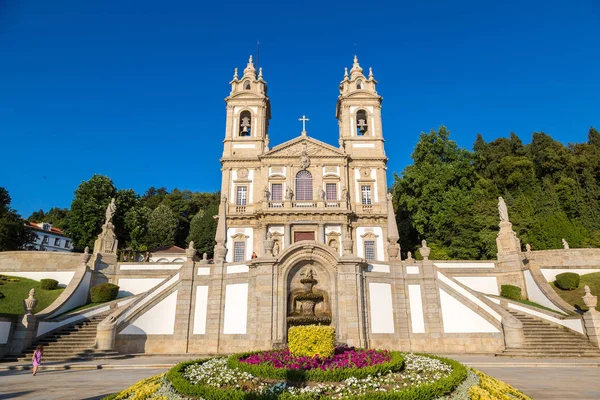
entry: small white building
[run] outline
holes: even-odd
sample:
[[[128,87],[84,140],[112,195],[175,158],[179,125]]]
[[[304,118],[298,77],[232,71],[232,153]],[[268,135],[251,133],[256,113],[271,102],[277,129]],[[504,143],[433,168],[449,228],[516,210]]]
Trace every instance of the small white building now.
[[[37,223],[27,221],[25,226],[33,231],[37,237],[35,241],[31,246],[31,249],[44,251],[65,252],[69,252],[73,250],[72,240],[64,235],[66,234],[60,229],[53,227],[51,224],[42,222]]]

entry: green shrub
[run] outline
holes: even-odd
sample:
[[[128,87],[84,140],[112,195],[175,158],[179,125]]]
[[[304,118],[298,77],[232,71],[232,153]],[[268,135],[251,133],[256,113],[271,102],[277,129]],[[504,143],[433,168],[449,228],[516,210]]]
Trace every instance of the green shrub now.
[[[501,296],[510,299],[517,300],[521,300],[521,288],[513,285],[505,284],[506,285],[501,285]]]
[[[563,290],[574,290],[578,288],[580,281],[580,275],[576,273],[567,272],[565,273],[561,273],[556,276],[555,285],[559,288]]]
[[[40,285],[42,289],[49,290],[53,290],[57,288],[58,286],[58,281],[54,279],[41,279],[40,281]]]
[[[334,355],[336,337],[335,328],[330,326],[310,325],[306,326],[299,326],[291,327],[288,331],[288,343],[290,351],[294,356],[306,356],[311,357],[318,355],[322,358],[328,358]]]
[[[5,297],[5,296],[1,291],[0,293],[0,299],[4,299]]]
[[[354,376],[359,379],[365,378],[371,375],[384,374],[390,372],[398,372],[404,370],[404,358],[401,352],[390,352],[391,356],[391,361],[380,364],[359,368],[340,368],[324,370],[319,369],[303,370],[280,368],[274,367],[267,363],[258,365],[248,364],[238,360],[249,356],[258,352],[250,352],[248,353],[234,354],[228,358],[227,366],[233,369],[237,369],[251,374],[255,376],[260,377],[297,382],[303,382],[307,381],[316,382],[340,382]]]
[[[91,288],[91,303],[100,303],[107,302],[113,300],[118,296],[119,286],[113,284],[107,283],[102,284],[98,285]]]

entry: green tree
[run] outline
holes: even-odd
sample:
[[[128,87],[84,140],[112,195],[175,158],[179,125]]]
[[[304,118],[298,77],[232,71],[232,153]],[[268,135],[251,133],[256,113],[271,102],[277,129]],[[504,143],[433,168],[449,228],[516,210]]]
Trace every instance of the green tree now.
[[[149,248],[151,249],[163,246],[175,245],[175,236],[177,231],[178,219],[167,205],[161,204],[151,212],[148,222],[148,238],[147,243]]]
[[[0,186],[0,251],[6,251],[23,249],[34,241],[36,237],[34,233],[29,229],[25,227],[25,222],[17,212],[10,207],[11,202],[11,198],[8,191],[4,188]]]
[[[115,233],[119,242],[123,245],[130,242],[131,227],[126,226],[125,218],[128,212],[133,209],[139,209],[141,206],[141,201],[139,196],[131,189],[124,190],[122,189],[116,192],[115,202],[117,207],[113,220],[113,224],[115,225]]]
[[[92,249],[96,236],[100,233],[102,224],[105,222],[105,214],[106,208],[112,198],[116,196],[116,189],[111,179],[102,175],[94,175],[90,180],[82,182],[76,190],[73,201],[71,205],[69,225],[67,229],[66,233],[73,241],[75,249],[80,251],[88,245]]]
[[[33,222],[45,222],[49,223],[55,227],[63,230],[67,229],[70,215],[70,211],[68,208],[64,208],[52,207],[46,214],[43,210],[35,211],[29,216],[27,220]]]
[[[190,226],[190,231],[187,239],[188,243],[194,240],[194,247],[202,254],[206,252],[210,258],[212,258],[214,246],[216,244],[215,237],[217,225],[217,221],[212,217],[218,214],[218,205],[211,205],[206,210],[201,210],[192,218]]]
[[[124,219],[124,225],[129,237],[129,241],[125,242],[127,247],[131,247],[135,251],[144,251],[148,249],[148,237],[147,239],[148,223],[152,211],[147,207],[135,207],[126,212]]]

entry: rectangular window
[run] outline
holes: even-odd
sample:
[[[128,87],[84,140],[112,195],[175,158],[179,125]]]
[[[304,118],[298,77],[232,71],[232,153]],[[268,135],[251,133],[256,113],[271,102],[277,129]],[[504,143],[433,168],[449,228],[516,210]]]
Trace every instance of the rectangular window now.
[[[271,187],[272,189],[271,200],[274,202],[281,202],[283,199],[283,185],[279,183],[280,184],[278,184],[273,183]]]
[[[234,255],[233,262],[240,262],[245,260],[245,242],[234,242]]]
[[[69,248],[70,246],[70,241],[68,240],[66,240],[64,246],[65,248]]]
[[[365,205],[371,205],[372,203],[371,190],[371,186],[369,185],[361,185],[362,200],[362,204]]]
[[[48,236],[44,236],[43,238],[43,242],[44,244],[48,244],[49,242],[49,238]]]
[[[60,246],[60,240],[59,238],[55,238],[54,245],[55,246]]]
[[[326,200],[329,201],[337,201],[337,184],[335,183],[326,183]]]
[[[237,189],[237,194],[236,205],[239,206],[246,206],[247,204],[247,187],[245,186],[238,186]]]
[[[365,259],[368,260],[375,260],[376,258],[375,241],[373,240],[365,240],[364,243],[364,249]]]

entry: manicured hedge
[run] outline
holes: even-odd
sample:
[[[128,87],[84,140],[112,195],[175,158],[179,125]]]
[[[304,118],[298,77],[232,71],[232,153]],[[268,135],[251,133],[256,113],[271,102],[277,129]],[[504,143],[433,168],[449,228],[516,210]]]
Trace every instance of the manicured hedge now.
[[[118,296],[119,286],[113,284],[107,283],[102,284],[98,285],[91,288],[91,303],[100,303],[107,302],[113,300]]]
[[[567,272],[556,275],[555,285],[559,288],[563,290],[574,290],[578,288],[580,281],[580,275],[576,273]]]
[[[421,355],[440,360],[448,364],[453,368],[453,372],[448,376],[433,383],[414,387],[409,389],[397,392],[378,392],[352,397],[361,400],[427,400],[434,399],[452,392],[467,376],[466,367],[456,361],[426,354]],[[179,363],[168,372],[166,378],[181,395],[201,397],[207,400],[271,400],[275,397],[254,393],[247,393],[237,389],[219,388],[193,384],[183,377],[183,373],[188,366],[208,361],[209,358]],[[276,398],[284,400],[307,400],[314,399],[314,394],[309,394],[293,397],[288,392]],[[330,396],[320,396],[319,400],[331,400]]]
[[[54,279],[41,279],[40,281],[40,285],[42,289],[49,290],[53,290],[57,288],[58,286],[58,281]]]
[[[295,356],[304,356],[313,357],[318,355],[322,358],[328,358],[334,355],[336,337],[335,328],[331,326],[309,325],[307,326],[299,326],[291,327],[288,331],[289,351]]]
[[[513,285],[505,284],[506,285],[501,285],[501,296],[510,299],[516,300],[520,300],[522,299],[521,294],[521,288]]]
[[[250,352],[248,353],[234,354],[228,358],[227,366],[233,369],[237,369],[251,374],[255,376],[260,377],[297,382],[313,381],[316,382],[339,382],[354,376],[359,379],[365,378],[370,375],[383,374],[392,371],[396,372],[404,369],[404,356],[399,352],[390,352],[391,361],[367,367],[357,368],[343,368],[324,370],[319,369],[305,370],[298,370],[282,368],[276,368],[267,364],[255,365],[242,362],[238,360],[258,352]]]

